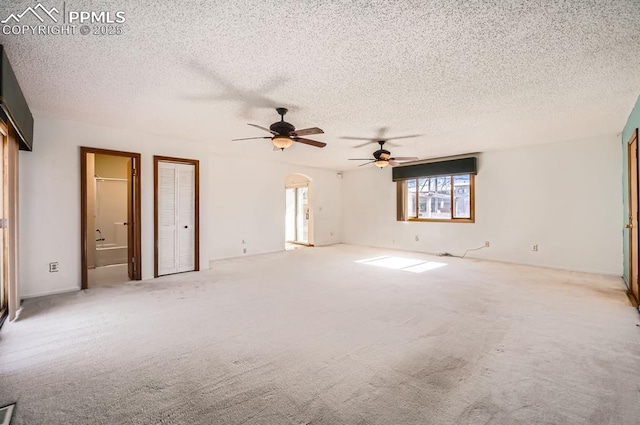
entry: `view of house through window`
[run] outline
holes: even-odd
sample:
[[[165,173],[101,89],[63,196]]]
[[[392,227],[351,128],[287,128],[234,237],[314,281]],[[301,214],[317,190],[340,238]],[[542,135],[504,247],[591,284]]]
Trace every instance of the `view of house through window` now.
[[[405,200],[405,216],[407,220],[452,220],[473,221],[473,175],[469,174],[462,175],[427,177],[407,180],[404,182]]]

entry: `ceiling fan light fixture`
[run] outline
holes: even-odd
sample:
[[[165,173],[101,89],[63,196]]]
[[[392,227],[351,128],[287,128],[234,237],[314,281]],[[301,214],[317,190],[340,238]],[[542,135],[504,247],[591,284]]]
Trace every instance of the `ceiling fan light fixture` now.
[[[277,135],[272,138],[272,142],[275,147],[279,149],[283,150],[292,146],[293,142],[293,141],[290,137],[279,135]]]
[[[374,165],[382,169],[383,168],[389,165],[389,164],[388,160],[379,159],[374,162]]]

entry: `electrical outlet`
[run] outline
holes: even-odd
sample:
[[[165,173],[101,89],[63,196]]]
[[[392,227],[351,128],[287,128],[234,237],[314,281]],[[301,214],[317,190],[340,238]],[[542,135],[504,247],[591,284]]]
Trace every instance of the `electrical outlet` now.
[[[536,251],[537,253],[538,249],[538,244],[533,244],[532,247],[532,251]]]
[[[419,235],[415,235],[415,241],[418,242],[419,240]]]
[[[485,241],[484,246],[485,247],[490,247],[490,243],[489,241]]]
[[[58,272],[59,270],[59,263],[57,262],[50,262],[49,265],[49,272]]]

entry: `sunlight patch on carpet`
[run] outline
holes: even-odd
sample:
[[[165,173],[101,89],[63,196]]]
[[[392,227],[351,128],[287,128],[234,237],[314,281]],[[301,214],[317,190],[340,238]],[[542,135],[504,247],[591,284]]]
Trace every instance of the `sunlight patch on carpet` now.
[[[412,272],[415,273],[420,273],[442,267],[447,265],[447,263],[428,261],[392,256],[380,256],[356,261],[356,263],[364,264],[387,268]]]

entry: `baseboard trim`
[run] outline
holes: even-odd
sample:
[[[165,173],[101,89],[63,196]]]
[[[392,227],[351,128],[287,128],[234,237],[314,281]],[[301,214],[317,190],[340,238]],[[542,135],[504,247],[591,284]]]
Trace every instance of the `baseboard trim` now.
[[[22,295],[21,294],[21,299],[27,299],[40,297],[44,296],[53,295],[72,292],[80,291],[80,287],[75,287],[73,288],[68,288],[52,291],[48,291],[37,293]]]
[[[465,259],[469,259],[525,266],[535,267],[554,270],[572,272],[591,274],[623,279],[623,276],[621,272],[602,271],[597,270],[574,268],[567,266],[558,266],[523,262],[494,258],[475,256],[471,254],[466,256]],[[403,252],[414,252],[420,254],[435,256],[440,256],[441,252],[421,251],[415,249],[403,248],[393,246],[366,244],[343,242],[346,245],[359,246],[393,250]],[[457,258],[461,258],[458,254],[453,256]]]

